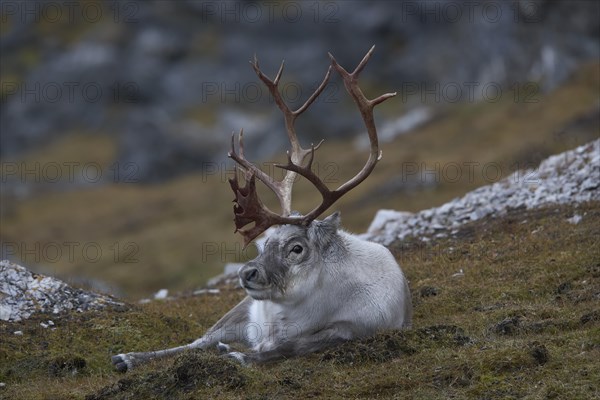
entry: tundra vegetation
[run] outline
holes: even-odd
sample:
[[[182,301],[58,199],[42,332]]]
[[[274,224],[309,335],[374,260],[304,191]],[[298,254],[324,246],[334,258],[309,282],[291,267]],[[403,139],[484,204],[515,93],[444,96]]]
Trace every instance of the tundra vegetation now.
[[[189,352],[164,364],[150,363],[125,376],[114,371],[107,359],[113,354],[142,345],[149,350],[193,341],[246,295],[239,289],[222,284],[219,294],[192,295],[184,293],[173,300],[131,305],[124,309],[61,316],[39,315],[18,323],[0,323],[0,383],[0,399],[238,398],[243,399],[282,398],[475,398],[588,399],[599,398],[600,354],[600,203],[554,206],[533,210],[515,210],[500,218],[488,217],[465,226],[450,238],[432,238],[427,244],[415,237],[389,246],[409,279],[414,303],[413,331],[389,332],[308,356],[245,369],[210,352]],[[370,178],[340,207],[348,227],[364,231],[378,207],[417,210],[440,204],[485,182],[477,175],[474,181],[462,181],[375,196],[400,161],[463,161],[496,162],[508,167],[514,162],[532,162],[598,137],[597,112],[598,64],[585,66],[562,87],[528,105],[511,102],[454,105],[432,122],[386,145],[386,156]],[[43,202],[33,199],[22,202],[3,224],[3,234],[13,238],[25,237],[24,232],[35,232],[30,241],[48,241],[60,233],[54,228],[66,222],[85,239],[109,240],[123,223],[150,224],[161,229],[142,230],[121,239],[137,240],[143,250],[162,242],[155,250],[176,265],[186,265],[180,248],[198,245],[188,232],[209,228],[217,238],[231,237],[229,215],[200,216],[200,210],[208,201],[216,205],[232,198],[220,180],[205,182],[214,189],[212,199],[201,199],[193,185],[201,177],[192,175],[169,184],[168,189],[113,186],[96,190],[55,194]],[[169,271],[140,274],[143,265],[109,267],[109,260],[102,260],[95,274],[112,273],[121,282],[132,282],[134,276],[151,285],[169,284]],[[351,170],[357,156],[349,143],[325,143],[319,151],[337,162],[341,170]],[[216,271],[191,265],[178,271],[178,286],[187,279],[200,281]],[[313,195],[298,193],[298,201],[308,204]],[[41,217],[32,218],[29,210],[43,206]],[[567,221],[576,214],[584,217],[575,225]],[[134,210],[124,223],[122,209]],[[55,329],[40,326],[52,318]],[[48,148],[60,157],[62,146]],[[168,233],[174,240],[159,237]],[[157,209],[171,209],[159,215]]]
[[[210,351],[191,351],[169,361],[152,362],[124,375],[115,372],[108,361],[109,355],[131,348],[155,349],[193,341],[246,295],[239,289],[221,285],[219,295],[183,295],[172,301],[156,301],[122,310],[67,315],[61,318],[39,314],[24,322],[0,325],[2,339],[0,380],[8,384],[0,392],[5,399],[113,399],[148,398],[171,399],[215,398],[261,399],[266,398],[391,398],[547,398],[598,399],[600,368],[600,311],[598,299],[600,289],[600,203],[576,206],[558,206],[530,211],[516,211],[500,219],[488,218],[465,226],[454,237],[423,242],[414,239],[390,246],[403,265],[413,291],[414,329],[407,331],[386,331],[374,337],[353,342],[319,353],[247,369]],[[51,317],[55,322],[55,331],[39,325]],[[576,213],[584,217],[576,226],[566,220]],[[462,268],[463,276],[453,276]],[[23,336],[12,333],[21,329]]]

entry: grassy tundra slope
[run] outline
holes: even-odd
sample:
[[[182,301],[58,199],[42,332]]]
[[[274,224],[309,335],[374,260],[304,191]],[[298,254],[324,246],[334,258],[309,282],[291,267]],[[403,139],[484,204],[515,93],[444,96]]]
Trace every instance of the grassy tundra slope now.
[[[8,385],[0,390],[0,399],[184,399],[207,398],[255,399],[272,398],[404,398],[427,399],[467,398],[599,399],[600,352],[600,203],[588,203],[576,207],[559,206],[527,211],[515,210],[501,218],[489,218],[463,227],[453,238],[435,239],[425,244],[418,240],[392,244],[391,248],[411,281],[415,311],[415,328],[408,332],[385,332],[374,338],[353,342],[322,353],[263,366],[244,368],[211,353],[191,352],[162,364],[154,363],[122,376],[111,369],[109,355],[123,351],[154,349],[192,341],[244,296],[240,290],[221,286],[220,294],[181,297],[171,301],[156,301],[123,310],[71,315],[65,318],[40,315],[23,323],[0,323],[1,356],[0,380]],[[43,329],[40,322],[54,319],[57,330]],[[576,213],[583,217],[577,226],[567,221]],[[21,329],[23,336],[12,334]]]

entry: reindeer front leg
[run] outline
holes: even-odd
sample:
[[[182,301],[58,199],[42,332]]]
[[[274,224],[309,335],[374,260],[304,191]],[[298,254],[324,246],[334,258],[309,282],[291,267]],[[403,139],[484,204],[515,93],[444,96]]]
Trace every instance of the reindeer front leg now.
[[[118,371],[124,372],[152,359],[168,357],[179,354],[190,349],[204,349],[213,347],[217,347],[220,351],[228,351],[229,347],[223,343],[236,342],[245,343],[246,339],[243,334],[244,328],[248,321],[248,310],[249,306],[252,301],[251,297],[247,297],[227,313],[200,338],[189,344],[172,348],[161,350],[145,352],[134,352],[112,356],[110,360]]]
[[[236,360],[244,365],[255,363],[262,363],[309,354],[315,352],[337,345],[357,337],[358,335],[349,323],[338,323],[306,336],[301,336],[280,342],[269,349],[264,350],[260,350],[254,353],[249,353],[231,352],[227,354],[228,357]]]

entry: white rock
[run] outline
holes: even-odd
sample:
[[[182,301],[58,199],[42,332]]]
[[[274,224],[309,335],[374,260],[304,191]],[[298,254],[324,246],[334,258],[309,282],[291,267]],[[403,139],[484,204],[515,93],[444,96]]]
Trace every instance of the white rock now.
[[[199,289],[193,292],[194,295],[211,294],[219,294],[221,290],[217,289]]]
[[[380,210],[376,215],[367,232],[360,237],[387,245],[395,241],[413,237],[423,240],[426,235],[432,236],[442,229],[456,229],[465,223],[479,220],[487,215],[500,216],[506,214],[508,210],[524,208],[531,209],[552,204],[575,204],[592,200],[600,201],[600,139],[561,154],[552,156],[540,163],[539,167],[534,170],[517,171],[503,180],[476,189],[460,198],[456,198],[437,208],[432,208],[413,214],[390,210]],[[578,219],[572,217],[573,223]]]
[[[367,231],[369,233],[373,233],[378,232],[384,229],[387,223],[401,220],[410,218],[414,214],[409,212],[403,212],[392,210],[382,209],[377,211],[377,212]]]
[[[11,319],[11,312],[12,310],[10,306],[4,304],[0,304],[0,320],[7,321]]]
[[[453,278],[459,278],[464,277],[464,273],[463,269],[460,269],[458,272],[453,274],[452,277]]]
[[[153,295],[155,300],[166,299],[168,295],[168,289],[161,289]]]
[[[582,219],[582,216],[578,214],[576,214],[572,217],[567,219],[568,222],[575,225],[579,223]]]
[[[51,312],[58,314],[73,310],[84,311],[101,309],[110,305],[124,305],[108,297],[74,288],[57,279],[36,274],[21,266],[6,260],[0,262],[0,320],[15,322],[29,318],[33,313],[42,312]],[[47,326],[53,322],[49,320]]]

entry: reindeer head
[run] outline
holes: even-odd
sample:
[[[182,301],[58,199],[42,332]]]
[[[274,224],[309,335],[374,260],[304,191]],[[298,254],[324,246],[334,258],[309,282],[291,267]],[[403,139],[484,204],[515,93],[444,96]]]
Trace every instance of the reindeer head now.
[[[277,105],[284,115],[286,129],[292,148],[287,152],[288,160],[286,165],[275,165],[287,171],[282,181],[277,181],[245,159],[243,148],[243,129],[239,134],[239,154],[235,149],[234,135],[232,136],[231,149],[228,156],[234,160],[245,175],[245,185],[240,187],[237,171],[234,178],[229,181],[235,194],[234,219],[236,230],[243,234],[245,246],[271,226],[278,225],[293,225],[306,228],[341,197],[362,182],[370,174],[381,157],[373,114],[373,110],[376,105],[396,95],[396,93],[388,93],[371,100],[366,98],[358,86],[358,76],[366,65],[374,50],[374,45],[351,74],[338,64],[334,57],[330,54],[331,63],[320,85],[301,107],[294,111],[288,107],[278,89],[278,85],[283,71],[284,63],[282,63],[274,80],[270,79],[260,70],[256,56],[251,64],[261,81],[267,86]],[[301,147],[296,134],[294,125],[296,118],[310,106],[326,87],[331,74],[332,69],[336,70],[343,80],[345,87],[357,106],[365,123],[371,146],[368,160],[360,172],[335,190],[330,190],[320,178],[311,170],[314,154],[322,142],[307,149]],[[323,198],[321,204],[305,215],[291,215],[292,188],[297,173],[314,185]],[[259,198],[256,189],[256,177],[275,193],[281,206],[281,214],[277,214],[267,208]],[[243,228],[251,223],[255,224],[250,228]]]
[[[340,214],[337,212],[321,221],[314,220],[308,226],[298,225],[286,225],[280,226],[269,236],[257,257],[246,264],[239,270],[240,284],[253,299],[260,300],[298,300],[310,295],[320,279],[320,273],[324,271],[323,264],[334,262],[341,257],[344,250],[343,238],[338,234],[340,223]]]

